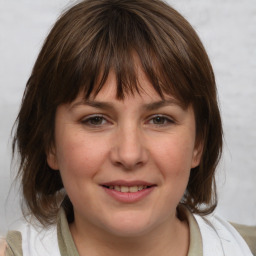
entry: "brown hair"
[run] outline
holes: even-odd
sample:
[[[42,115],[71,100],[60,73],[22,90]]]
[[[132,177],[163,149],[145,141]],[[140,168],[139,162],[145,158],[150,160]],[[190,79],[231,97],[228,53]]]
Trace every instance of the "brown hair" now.
[[[215,80],[214,75],[210,62],[202,44],[196,33],[189,23],[175,10],[160,0],[85,0],[74,6],[61,15],[50,32],[35,63],[32,73],[27,83],[20,110],[16,122],[16,131],[13,141],[13,155],[17,149],[20,156],[20,162],[18,175],[21,179],[24,200],[28,209],[44,224],[49,224],[55,221],[56,215],[64,196],[62,192],[63,186],[59,171],[54,171],[47,165],[46,156],[54,142],[54,124],[56,108],[61,104],[71,102],[75,99],[79,92],[83,91],[85,98],[100,91],[106,80],[110,69],[114,70],[117,80],[117,99],[123,99],[127,93],[139,92],[141,88],[137,81],[134,54],[138,56],[142,67],[156,91],[162,98],[164,94],[176,96],[184,106],[192,105],[195,113],[197,142],[204,141],[202,158],[199,166],[191,170],[188,186],[182,201],[193,212],[204,214],[212,212],[217,204],[214,173],[222,150],[222,126],[217,101]],[[65,210],[70,211],[72,204]]]

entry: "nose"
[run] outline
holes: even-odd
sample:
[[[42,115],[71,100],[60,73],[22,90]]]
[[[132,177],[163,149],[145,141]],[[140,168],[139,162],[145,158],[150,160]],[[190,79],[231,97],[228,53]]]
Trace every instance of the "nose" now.
[[[146,164],[148,160],[148,152],[145,145],[142,133],[139,128],[135,127],[128,127],[124,128],[120,128],[116,135],[114,139],[113,147],[111,151],[111,161],[115,166],[119,166],[126,170],[133,170]]]

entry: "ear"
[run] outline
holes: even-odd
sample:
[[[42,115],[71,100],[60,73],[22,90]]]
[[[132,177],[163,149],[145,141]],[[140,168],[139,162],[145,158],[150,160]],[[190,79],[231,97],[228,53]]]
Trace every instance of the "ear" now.
[[[200,163],[203,151],[204,145],[204,144],[201,140],[201,142],[196,143],[195,147],[193,151],[193,155],[191,164],[191,168],[193,168],[197,167]]]
[[[59,170],[58,161],[57,162],[56,152],[54,147],[51,147],[47,154],[47,162],[50,168],[54,170]]]

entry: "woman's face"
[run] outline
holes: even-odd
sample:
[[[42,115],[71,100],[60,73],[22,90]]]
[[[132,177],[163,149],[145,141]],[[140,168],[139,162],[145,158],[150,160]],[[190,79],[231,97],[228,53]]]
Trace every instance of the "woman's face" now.
[[[132,236],[141,235],[160,227],[168,227],[177,221],[176,208],[184,193],[188,182],[191,168],[195,167],[199,164],[201,153],[200,149],[195,147],[195,120],[192,108],[183,109],[176,99],[168,96],[163,100],[155,91],[143,72],[138,70],[139,81],[144,90],[141,94],[129,95],[122,101],[116,99],[116,82],[114,74],[110,72],[109,76],[103,88],[96,97],[87,101],[80,95],[70,104],[61,105],[57,109],[55,127],[55,146],[52,152],[48,154],[48,164],[52,168],[60,171],[65,189],[74,207],[75,223],[85,227],[87,231],[96,230],[120,236]]]

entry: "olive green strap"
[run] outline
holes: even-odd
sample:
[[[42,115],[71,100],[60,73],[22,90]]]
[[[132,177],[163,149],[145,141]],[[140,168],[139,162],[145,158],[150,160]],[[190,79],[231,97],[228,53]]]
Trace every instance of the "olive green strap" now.
[[[231,223],[233,226],[240,234],[248,245],[253,254],[254,255],[256,256],[256,226],[248,226],[239,224]]]
[[[16,231],[9,231],[6,238],[7,245],[6,256],[23,256],[22,247],[22,237],[20,232]]]
[[[79,256],[78,252],[76,247],[69,229],[69,227],[65,214],[64,210],[61,208],[58,218],[57,224],[57,228],[58,242],[60,253],[63,256],[67,256],[65,255],[72,256]]]

